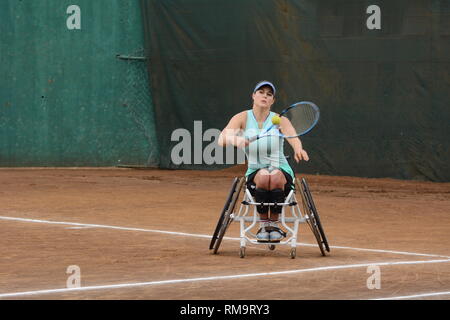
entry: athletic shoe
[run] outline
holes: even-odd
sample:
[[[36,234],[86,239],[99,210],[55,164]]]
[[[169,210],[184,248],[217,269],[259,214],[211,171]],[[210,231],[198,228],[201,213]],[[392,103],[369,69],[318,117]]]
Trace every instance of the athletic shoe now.
[[[285,237],[282,232],[281,230],[274,230],[269,233],[269,236],[270,242],[279,242]]]
[[[286,238],[286,233],[278,227],[278,221],[271,221],[269,225],[269,227],[267,227],[267,231],[269,232],[269,236],[270,242],[280,242],[285,236]]]
[[[256,238],[258,242],[268,242],[270,238],[270,234],[264,228],[260,228],[262,229],[259,229],[256,235]]]

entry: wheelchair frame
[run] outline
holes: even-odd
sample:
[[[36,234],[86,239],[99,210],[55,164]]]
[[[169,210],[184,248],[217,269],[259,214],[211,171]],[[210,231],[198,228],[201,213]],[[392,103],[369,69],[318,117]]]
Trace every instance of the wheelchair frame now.
[[[240,227],[240,249],[239,254],[241,258],[245,258],[247,243],[258,245],[268,245],[269,250],[274,250],[277,245],[285,245],[290,246],[290,256],[293,260],[296,256],[296,251],[299,226],[302,223],[307,223],[314,235],[323,256],[330,251],[329,245],[310,191],[306,179],[295,179],[295,189],[291,190],[283,203],[277,203],[278,206],[282,206],[282,210],[279,221],[287,232],[285,239],[278,242],[261,242],[256,239],[256,235],[251,231],[260,221],[257,209],[257,205],[275,205],[275,203],[257,203],[249,190],[245,186],[246,177],[235,177],[215,230],[209,247],[216,255],[223,238],[229,226],[233,222],[238,222]],[[242,189],[245,189],[243,199],[237,211],[235,209]],[[300,193],[304,211],[302,212],[296,197],[296,192]],[[286,210],[291,214],[286,217]]]

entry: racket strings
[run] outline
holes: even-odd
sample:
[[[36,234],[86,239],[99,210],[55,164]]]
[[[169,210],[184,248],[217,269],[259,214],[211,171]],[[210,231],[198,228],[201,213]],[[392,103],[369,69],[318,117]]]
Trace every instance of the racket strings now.
[[[318,119],[319,113],[318,115],[318,110],[309,104],[302,104],[288,111],[285,115],[291,122],[297,133],[297,135],[303,134],[309,130],[314,126]]]

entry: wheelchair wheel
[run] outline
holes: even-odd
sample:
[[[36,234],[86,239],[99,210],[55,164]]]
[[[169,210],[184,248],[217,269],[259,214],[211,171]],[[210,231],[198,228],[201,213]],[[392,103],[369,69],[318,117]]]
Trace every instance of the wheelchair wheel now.
[[[296,178],[296,184],[301,194],[305,211],[308,216],[307,222],[311,229],[315,237],[322,255],[325,256],[326,252],[330,252],[328,241],[321,223],[319,214],[316,208],[308,185],[305,179],[303,177],[300,184]]]
[[[223,238],[228,228],[232,221],[231,214],[233,213],[243,185],[245,182],[245,178],[235,178],[232,185],[229,195],[216,227],[216,230],[211,241],[210,249],[213,249],[213,253],[217,254],[219,248]]]
[[[219,219],[212,237],[209,248],[210,250],[213,249],[215,242],[216,242],[219,231],[222,225],[223,220],[225,216],[225,214],[229,206],[233,196],[234,192],[239,181],[239,177],[235,177],[232,183],[232,185],[224,206],[219,217]]]

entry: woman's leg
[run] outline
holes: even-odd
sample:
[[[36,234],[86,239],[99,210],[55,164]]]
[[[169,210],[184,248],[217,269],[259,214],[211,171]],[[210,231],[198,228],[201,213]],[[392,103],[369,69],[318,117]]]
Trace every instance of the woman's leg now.
[[[268,170],[264,169],[260,169],[255,176],[253,180],[256,188],[255,193],[255,201],[259,203],[265,203],[269,202],[270,194],[270,175]],[[266,228],[270,226],[269,213],[269,206],[257,206],[257,210],[260,216],[260,228],[256,236],[259,241],[265,242],[270,241],[270,235]]]
[[[281,170],[275,170],[271,172],[269,189],[271,194],[271,202],[277,202],[279,203],[284,202],[285,197],[284,190],[285,186],[287,182],[286,178]],[[270,219],[273,221],[278,221],[279,215],[281,212],[282,206],[272,206],[270,209]]]
[[[254,178],[254,182],[256,186],[255,195],[255,201],[263,203],[268,201],[269,197],[270,185],[270,174],[268,170],[264,169],[260,169]],[[261,220],[269,220],[269,206],[258,206],[258,211]]]

